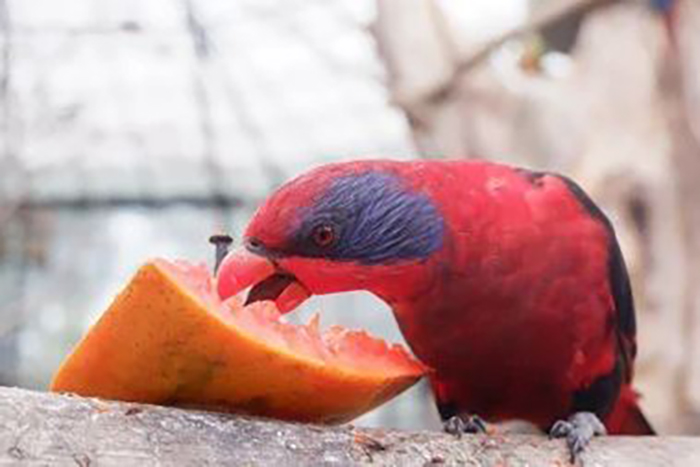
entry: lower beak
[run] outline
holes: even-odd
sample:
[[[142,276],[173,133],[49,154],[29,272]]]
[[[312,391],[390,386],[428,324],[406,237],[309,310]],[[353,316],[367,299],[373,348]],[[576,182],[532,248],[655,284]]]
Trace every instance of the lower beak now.
[[[240,293],[248,287],[252,287],[246,303],[263,300],[273,300],[281,313],[286,313],[296,308],[312,294],[293,275],[279,270],[271,260],[263,256],[252,253],[242,246],[227,255],[220,265],[216,279],[217,290],[221,299],[225,300]]]

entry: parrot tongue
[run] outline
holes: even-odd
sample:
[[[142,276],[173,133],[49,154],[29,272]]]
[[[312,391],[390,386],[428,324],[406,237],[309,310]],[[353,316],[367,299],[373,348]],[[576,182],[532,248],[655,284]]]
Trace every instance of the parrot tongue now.
[[[296,308],[312,294],[292,275],[279,272],[271,261],[264,257],[251,253],[244,248],[240,248],[228,254],[219,267],[217,278],[217,288],[219,296],[223,300],[240,293],[249,287],[251,288],[245,301],[246,305],[259,301],[269,300],[274,301],[280,313],[287,313]]]
[[[274,301],[279,311],[284,314],[289,312],[297,307],[311,295],[309,291],[297,281],[293,276],[284,274],[274,274],[253,286],[248,294],[245,305],[258,301],[269,300]]]
[[[284,290],[294,282],[294,277],[287,275],[277,274],[273,274],[262,281],[254,285],[249,292],[244,305],[247,305],[258,301],[270,300],[275,301],[284,291]]]

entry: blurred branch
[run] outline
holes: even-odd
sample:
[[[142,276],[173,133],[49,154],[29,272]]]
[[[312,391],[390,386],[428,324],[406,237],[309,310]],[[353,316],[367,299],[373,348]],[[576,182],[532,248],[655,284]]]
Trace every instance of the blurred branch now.
[[[669,126],[672,146],[671,155],[677,173],[677,188],[682,224],[681,229],[686,250],[685,280],[690,285],[684,289],[683,302],[683,317],[682,338],[680,343],[685,370],[679,374],[676,398],[679,402],[684,416],[685,428],[698,432],[698,416],[694,401],[693,394],[695,385],[693,381],[697,376],[698,360],[698,346],[696,337],[698,332],[697,285],[700,281],[700,206],[697,201],[700,194],[700,187],[697,181],[700,174],[700,140],[695,129],[692,111],[692,97],[693,83],[686,78],[695,79],[692,62],[697,56],[690,55],[684,56],[681,49],[669,48],[659,69],[659,85],[665,100],[665,111]],[[678,46],[692,48],[685,52],[693,52],[692,47],[700,46],[700,41],[693,42],[686,39],[680,42]],[[700,9],[693,11],[698,6],[689,4],[684,14],[699,15]],[[697,22],[685,25],[691,28],[697,27]],[[688,77],[686,68],[692,70]]]
[[[529,35],[537,33],[551,26],[577,16],[587,14],[599,8],[614,4],[625,0],[572,0],[567,2],[553,2],[555,6],[546,9],[533,18],[529,22],[485,43],[476,50],[458,62],[449,80],[426,96],[429,101],[449,99],[458,87],[459,82],[463,75],[482,63],[492,54],[508,42]]]

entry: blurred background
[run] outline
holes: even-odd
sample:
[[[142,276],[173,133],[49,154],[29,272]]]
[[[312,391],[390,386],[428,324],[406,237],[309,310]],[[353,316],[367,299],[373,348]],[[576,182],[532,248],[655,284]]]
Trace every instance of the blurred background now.
[[[631,270],[638,308],[640,352],[637,377],[645,408],[655,425],[664,433],[700,433],[700,267],[700,2],[694,0],[153,0],[0,0],[0,384],[45,389],[54,369],[146,258],[160,255],[210,261],[213,251],[206,238],[217,230],[239,234],[257,203],[284,180],[315,165],[350,158],[383,157],[401,158],[480,157],[563,172],[578,180],[614,220]],[[294,319],[305,319],[309,312],[323,307],[322,322],[366,328],[395,342],[402,339],[386,306],[369,295],[359,293],[312,299]],[[358,422],[362,424],[432,429],[439,426],[427,387],[421,385]]]

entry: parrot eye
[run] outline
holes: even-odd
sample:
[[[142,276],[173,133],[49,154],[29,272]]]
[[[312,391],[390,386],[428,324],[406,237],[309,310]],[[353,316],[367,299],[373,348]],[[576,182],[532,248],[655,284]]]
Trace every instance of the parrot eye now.
[[[334,228],[330,225],[326,224],[321,224],[323,225],[316,226],[311,233],[311,237],[314,243],[319,247],[326,248],[330,246],[335,242],[336,238],[336,233]]]

